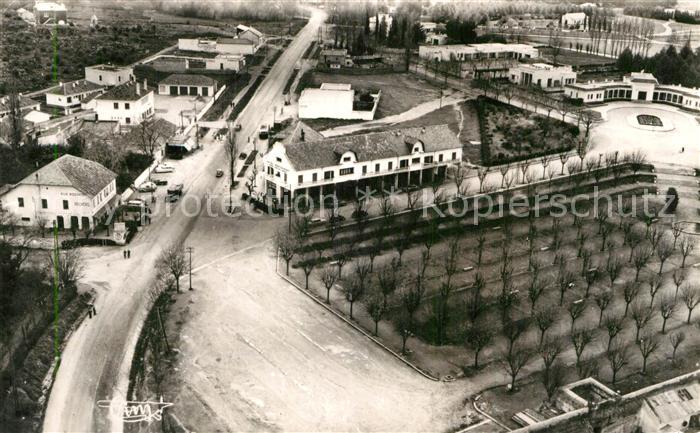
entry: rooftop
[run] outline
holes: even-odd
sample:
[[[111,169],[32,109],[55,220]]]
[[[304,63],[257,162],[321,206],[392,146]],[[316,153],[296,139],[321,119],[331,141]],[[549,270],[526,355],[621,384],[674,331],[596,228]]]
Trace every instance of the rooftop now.
[[[355,154],[358,162],[370,161],[401,156],[411,155],[412,145],[416,140],[423,142],[425,152],[429,152],[461,148],[461,143],[455,133],[446,124],[387,131],[312,140],[299,141],[286,145],[286,155],[293,167],[297,170],[307,170],[339,165],[340,156],[349,150]]]
[[[90,82],[84,79],[80,79],[82,80],[78,80],[66,83],[62,83],[58,88],[52,89],[49,93],[53,94],[64,95],[66,96],[84,93],[98,90],[103,88],[103,86]]]
[[[215,86],[216,80],[209,77],[203,75],[193,74],[173,74],[158,83],[164,85],[171,85],[194,86]]]
[[[241,38],[217,38],[216,43],[219,44],[243,44],[248,45],[253,44],[253,42],[247,39]]]
[[[30,98],[23,96],[19,96],[20,100],[20,108],[24,109],[25,108],[40,105],[40,103]],[[0,98],[0,112],[5,112],[10,110],[9,104],[10,102],[9,96],[5,96]]]
[[[97,64],[99,65],[95,65],[86,67],[86,68],[112,72],[119,71],[127,69],[131,69],[131,67],[129,66],[120,66],[108,64]]]
[[[312,128],[302,121],[298,121],[293,127],[289,128],[285,131],[285,136],[282,140],[283,145],[300,141],[303,133],[304,137],[304,141],[316,141],[324,139],[324,136]]]
[[[17,184],[52,186],[68,186],[74,188],[90,197],[94,196],[98,193],[117,177],[115,173],[96,162],[71,155],[64,155],[39,169],[22,180]]]
[[[96,98],[96,99],[101,100],[133,101],[138,100],[146,96],[149,92],[153,92],[153,87],[147,87],[146,82],[142,83],[134,81],[130,81],[130,82],[116,86]]]
[[[322,83],[320,87],[321,90],[339,90],[350,91],[351,89],[351,84],[347,83]]]
[[[242,32],[249,31],[254,34],[258,37],[262,37],[263,36],[261,32],[256,29],[252,27],[239,24],[236,29]]]

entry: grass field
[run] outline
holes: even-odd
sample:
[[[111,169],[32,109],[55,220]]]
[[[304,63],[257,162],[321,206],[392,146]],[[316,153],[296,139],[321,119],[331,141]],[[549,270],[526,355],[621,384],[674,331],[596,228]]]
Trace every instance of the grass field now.
[[[614,64],[616,59],[585,53],[587,52],[579,52],[567,49],[561,49],[557,57],[557,63],[560,63],[574,66],[587,65],[595,65]],[[553,59],[551,48],[543,48],[541,51],[541,55],[546,59],[550,61]]]

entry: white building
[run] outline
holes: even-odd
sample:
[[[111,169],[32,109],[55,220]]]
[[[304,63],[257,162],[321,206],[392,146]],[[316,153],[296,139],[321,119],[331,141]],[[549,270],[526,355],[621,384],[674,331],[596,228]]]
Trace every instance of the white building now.
[[[98,121],[116,121],[121,125],[138,124],[143,120],[150,117],[154,114],[154,89],[147,86],[147,81],[144,79],[143,83],[136,81],[132,81],[128,83],[113,87],[108,91],[91,101]]]
[[[162,95],[179,96],[186,95],[195,96],[199,95],[205,97],[212,96],[216,93],[218,85],[217,81],[207,76],[192,74],[173,74],[161,81],[158,85],[158,94]]]
[[[542,63],[535,63],[531,64],[521,63],[509,69],[509,80],[514,83],[520,85],[535,85],[543,89],[556,88],[560,88],[567,84],[572,84],[576,82],[577,73],[573,71],[572,66],[554,66],[550,64]]]
[[[61,108],[65,114],[70,114],[81,109],[81,101],[93,95],[104,92],[104,87],[84,79],[66,83],[60,83],[59,87],[51,90],[46,94],[46,102],[48,106]]]
[[[185,51],[194,51],[216,53],[222,54],[249,55],[255,54],[262,44],[256,44],[248,38],[222,38],[214,40],[206,39],[178,39],[178,49]]]
[[[661,85],[651,73],[641,72],[634,72],[624,77],[622,81],[611,81],[576,83],[565,86],[565,95],[575,99],[581,99],[584,104],[617,100],[629,100],[665,103],[695,111],[700,111],[700,90],[696,88],[688,88],[677,85]]]
[[[583,12],[573,12],[561,15],[561,27],[568,29],[574,29],[585,28],[587,20],[587,15]]]
[[[447,42],[447,35],[443,34],[433,33],[427,33],[426,36],[425,43],[429,45],[445,45]]]
[[[116,206],[116,174],[95,162],[70,155],[64,155],[36,171],[8,189],[0,198],[0,206],[9,211],[19,219],[19,224],[24,226],[41,225],[51,228],[54,222],[59,229],[73,228],[82,230],[95,227],[98,223],[103,221]]]
[[[41,2],[37,1],[34,6],[33,11],[36,24],[57,24],[62,22],[65,23],[67,19],[67,10],[64,4],[52,2]]]
[[[205,68],[208,70],[222,70],[240,72],[245,66],[245,58],[241,55],[218,54],[215,58],[209,58],[205,59]]]
[[[362,97],[357,97],[350,84],[328,83],[323,83],[319,89],[309,88],[303,90],[299,98],[299,110],[298,115],[300,119],[313,119],[320,118],[373,120],[381,94],[381,90]]]
[[[236,29],[237,38],[242,39],[246,39],[252,42],[256,46],[262,45],[263,39],[263,34],[256,29],[252,27],[239,24]]]
[[[49,121],[51,118],[50,114],[37,110],[31,110],[25,113],[23,117],[25,121],[32,125],[38,125]]]
[[[318,202],[318,198],[330,194],[345,197],[355,196],[358,189],[370,188],[385,190],[413,185],[420,185],[445,178],[448,166],[460,161],[462,157],[462,145],[457,135],[446,125],[429,126],[356,135],[310,139],[315,134],[305,133],[294,134],[296,141],[286,143],[277,142],[263,158],[263,167],[267,194],[278,199],[305,194]]]
[[[487,59],[512,59],[535,58],[539,57],[538,49],[530,45],[521,44],[483,43],[485,44],[460,44],[440,45],[436,46],[432,45],[421,45],[419,48],[419,57],[434,61],[447,61],[452,60],[465,61]]]
[[[85,68],[85,79],[90,82],[104,86],[114,86],[129,82],[133,79],[133,68],[129,66],[118,66],[106,64],[102,64],[86,67]]]
[[[18,94],[20,111],[24,113],[31,110],[39,110],[41,103],[30,98]],[[9,114],[12,108],[11,105],[10,96],[0,97],[0,120],[4,117]]]

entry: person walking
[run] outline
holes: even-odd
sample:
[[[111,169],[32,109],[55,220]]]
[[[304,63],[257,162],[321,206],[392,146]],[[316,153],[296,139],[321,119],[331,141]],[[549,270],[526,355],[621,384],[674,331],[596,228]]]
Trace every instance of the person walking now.
[[[130,258],[131,254],[131,251],[129,250],[127,250],[127,258],[131,259]]]
[[[125,260],[127,257],[127,250],[123,250],[123,256]]]
[[[92,306],[92,315],[95,316],[96,316],[97,312],[96,314],[96,308],[94,304],[95,303],[91,304]]]
[[[92,304],[88,304],[87,307],[88,305],[88,317],[91,318],[92,318],[93,313],[92,315],[93,308]]]

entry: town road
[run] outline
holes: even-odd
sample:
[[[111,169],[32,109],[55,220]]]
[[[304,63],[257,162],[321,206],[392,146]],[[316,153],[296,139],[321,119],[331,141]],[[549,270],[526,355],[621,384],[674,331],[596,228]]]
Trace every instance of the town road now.
[[[154,269],[162,248],[174,242],[186,240],[199,215],[192,211],[190,198],[201,198],[218,187],[225,178],[216,179],[212,173],[226,160],[222,142],[206,145],[205,149],[188,158],[197,158],[197,164],[187,164],[192,170],[186,174],[186,196],[173,207],[170,217],[156,218],[128,247],[131,251],[131,259],[123,259],[123,248],[89,248],[83,250],[86,267],[83,282],[96,289],[98,295],[96,303],[97,316],[84,322],[70,338],[63,352],[61,362],[48,403],[43,428],[44,432],[122,432],[124,426],[118,417],[95,405],[98,400],[125,399],[128,386],[128,378],[135,347],[149,304],[149,288],[155,277]],[[314,11],[308,23],[298,34],[273,67],[237,121],[243,126],[241,137],[253,136],[262,122],[269,123],[273,115],[270,107],[282,107],[282,90],[293,69],[307,48],[316,37],[318,28],[325,18],[323,11]]]

